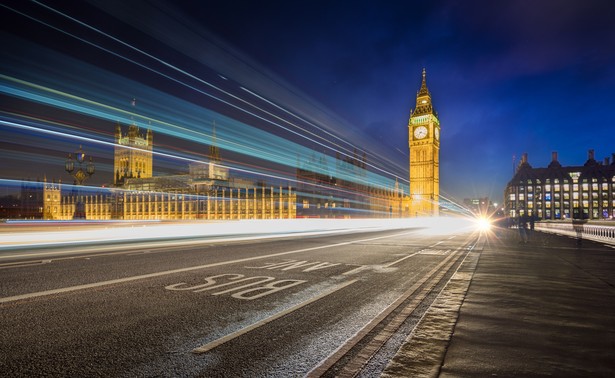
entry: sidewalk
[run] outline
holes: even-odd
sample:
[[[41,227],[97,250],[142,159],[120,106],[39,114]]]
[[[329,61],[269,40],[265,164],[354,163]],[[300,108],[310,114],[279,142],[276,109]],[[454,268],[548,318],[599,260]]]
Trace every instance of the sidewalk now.
[[[511,230],[498,230],[496,235],[488,238],[478,259],[465,296],[458,290],[461,307],[457,319],[453,313],[447,340],[436,341],[444,345],[437,354],[431,353],[433,365],[429,368],[417,361],[423,353],[419,350],[413,350],[413,360],[400,355],[412,345],[422,344],[410,340],[393,360],[392,364],[418,365],[420,370],[402,370],[386,369],[384,376],[432,376],[451,377],[521,377],[542,376],[615,377],[615,249],[595,242],[584,241],[579,248],[575,239],[536,232],[527,244],[518,243],[518,234]],[[414,333],[418,335],[432,333],[428,315],[423,319],[429,324],[419,324]]]

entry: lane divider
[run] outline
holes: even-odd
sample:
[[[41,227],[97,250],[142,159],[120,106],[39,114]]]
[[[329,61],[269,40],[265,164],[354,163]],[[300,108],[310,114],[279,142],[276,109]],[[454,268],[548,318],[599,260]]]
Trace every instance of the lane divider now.
[[[261,320],[247,327],[241,329],[218,339],[196,348],[192,350],[193,353],[200,354],[207,352],[225,343],[249,332],[280,318],[304,307],[338,291],[358,281],[360,281],[357,279],[340,284],[306,301],[300,303],[285,310],[275,314],[267,318]]]

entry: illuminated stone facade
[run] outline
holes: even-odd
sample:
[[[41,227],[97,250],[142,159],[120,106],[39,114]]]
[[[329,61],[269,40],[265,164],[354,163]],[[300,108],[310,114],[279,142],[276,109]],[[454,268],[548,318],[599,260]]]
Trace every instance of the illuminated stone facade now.
[[[431,95],[426,84],[426,72],[423,68],[421,87],[417,94],[415,108],[411,113],[408,126],[409,134],[409,169],[410,207],[409,211],[411,216],[435,216],[439,214],[439,161],[440,139],[440,124],[432,103]]]
[[[229,177],[229,171],[222,163],[219,149],[215,144],[215,128],[207,161],[189,164],[189,174],[157,176],[152,175],[153,132],[149,129],[143,136],[135,124],[129,126],[127,134],[123,134],[118,123],[115,134],[116,146],[114,152],[114,188],[98,188],[64,185],[59,182],[35,182],[22,186],[22,206],[24,217],[52,220],[72,220],[78,203],[83,204],[86,220],[184,220],[287,219],[296,217],[296,195],[294,189],[289,187],[258,185],[251,181],[239,178]]]
[[[134,123],[130,125],[126,134],[122,133],[121,124],[116,124],[115,136],[114,159],[114,185],[122,185],[125,179],[130,178],[145,178],[152,177],[153,173],[153,135],[152,131],[148,129],[145,135],[141,134],[138,126]]]
[[[594,157],[594,150],[589,150],[588,159],[583,166],[563,166],[559,163],[556,152],[552,152],[552,162],[545,168],[533,168],[528,161],[527,154],[524,154],[514,176],[507,186],[504,193],[505,205],[505,210],[508,217],[514,218],[525,215],[535,216],[540,219],[548,220],[579,219],[611,219],[615,217],[615,153],[611,162],[607,157],[603,162],[596,161]]]

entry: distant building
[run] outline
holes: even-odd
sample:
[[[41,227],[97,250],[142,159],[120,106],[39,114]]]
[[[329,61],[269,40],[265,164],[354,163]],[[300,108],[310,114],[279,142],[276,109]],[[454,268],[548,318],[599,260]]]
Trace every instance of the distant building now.
[[[398,184],[388,188],[377,187],[368,183],[367,176],[367,158],[365,153],[360,159],[355,151],[352,157],[342,157],[337,154],[334,167],[328,167],[324,154],[319,157],[315,155],[303,162],[299,163],[296,171],[297,199],[296,214],[298,218],[387,218],[404,216],[403,211],[403,193]]]
[[[557,152],[552,152],[552,162],[545,168],[534,168],[529,164],[527,154],[524,154],[514,176],[507,186],[504,193],[506,214],[510,217],[517,217],[525,214],[548,220],[554,220],[574,218],[579,219],[609,219],[615,217],[615,153],[612,157],[612,162],[606,157],[603,162],[596,161],[594,157],[594,150],[589,150],[588,159],[583,166],[562,166],[558,160]]]
[[[115,136],[116,144],[114,152],[114,188],[72,187],[67,191],[59,181],[28,182],[21,186],[21,218],[60,220],[72,220],[78,203],[82,203],[86,219],[97,220],[179,220],[202,219],[220,220],[231,219],[287,219],[296,217],[296,195],[293,187],[271,186],[236,177],[230,177],[228,168],[222,166],[219,148],[215,144],[215,127],[213,133],[208,159],[202,162],[190,163],[188,174],[153,176],[153,133],[149,129],[143,136],[134,122],[124,135],[120,124],[116,126]]]
[[[21,201],[18,195],[6,195],[1,197],[0,198],[0,219],[13,219],[21,217]]]
[[[469,210],[476,215],[490,215],[494,213],[497,209],[493,202],[487,197],[482,197],[480,198],[465,198],[463,201],[464,207]]]

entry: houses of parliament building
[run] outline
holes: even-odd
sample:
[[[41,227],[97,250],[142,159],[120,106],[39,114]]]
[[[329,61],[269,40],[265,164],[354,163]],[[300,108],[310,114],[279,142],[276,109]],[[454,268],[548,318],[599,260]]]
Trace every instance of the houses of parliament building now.
[[[215,125],[212,130],[212,138],[207,161],[190,163],[186,174],[154,176],[153,155],[153,131],[148,129],[143,133],[133,120],[125,133],[119,123],[115,127],[113,188],[98,188],[64,185],[59,181],[45,179],[40,184],[23,183],[21,193],[21,217],[57,220],[80,218],[96,220],[184,220],[203,219],[207,220],[246,219],[331,218],[375,217],[380,218],[437,215],[439,206],[439,167],[440,125],[426,83],[426,75],[423,69],[422,82],[408,124],[410,193],[405,194],[397,181],[391,188],[371,186],[365,178],[368,157],[355,154],[335,157],[335,166],[323,170],[319,159],[314,157],[297,165],[295,186],[273,186],[230,175],[229,170],[222,164],[220,151],[216,144]]]

